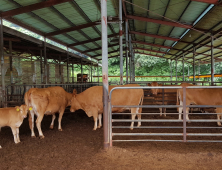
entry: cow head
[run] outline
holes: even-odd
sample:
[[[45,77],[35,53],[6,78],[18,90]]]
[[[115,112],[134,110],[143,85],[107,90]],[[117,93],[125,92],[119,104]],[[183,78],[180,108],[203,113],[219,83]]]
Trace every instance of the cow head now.
[[[28,107],[27,105],[20,105],[22,106],[17,106],[15,107],[17,112],[19,112],[22,117],[25,118],[27,117],[27,114],[29,110],[32,110],[32,107]]]
[[[159,91],[159,89],[151,89],[151,93],[155,95],[157,95]],[[156,87],[160,86],[157,82],[153,82],[149,85],[152,87]]]
[[[75,88],[73,91],[72,98],[70,102],[71,107],[70,108],[70,112],[75,112],[77,110],[81,109],[80,105],[77,99],[76,100],[77,92]]]

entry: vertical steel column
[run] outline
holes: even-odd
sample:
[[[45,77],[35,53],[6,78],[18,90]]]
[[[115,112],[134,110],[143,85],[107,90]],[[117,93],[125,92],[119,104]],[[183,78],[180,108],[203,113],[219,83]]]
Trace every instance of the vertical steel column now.
[[[200,60],[198,60],[198,74],[200,77]],[[199,80],[200,80],[199,76],[198,79]]]
[[[13,65],[12,60],[12,41],[9,41],[9,50],[10,58],[9,56],[10,62],[10,82],[12,86],[13,83],[13,70],[12,63]]]
[[[103,119],[104,129],[104,147],[105,149],[112,145],[111,141],[109,141],[109,131],[108,106],[108,94],[109,90],[108,79],[108,52],[107,33],[107,0],[101,0],[101,18],[102,42],[102,69],[103,87]],[[122,3],[122,1],[119,2]],[[122,14],[121,15],[122,17]]]
[[[41,84],[43,84],[43,75],[42,62],[42,50],[40,50],[40,65],[41,79]]]
[[[128,84],[128,21],[126,18],[125,23],[125,36],[126,50],[126,84]]]
[[[72,61],[72,83],[74,83],[74,63]]]
[[[61,67],[61,56],[59,56],[59,72],[60,82],[62,85],[62,80]]]
[[[4,50],[3,46],[4,48],[3,33],[3,21],[1,17],[0,18],[0,49],[1,65],[1,75],[2,87],[1,91],[2,89],[2,95],[1,99],[3,107],[5,106],[5,82],[4,67]]]
[[[81,83],[83,83],[83,73],[82,60],[82,56],[81,58]],[[81,85],[81,87],[82,87],[82,86]]]
[[[185,81],[184,70],[184,53],[183,55],[183,60],[182,58],[183,62],[182,60],[183,64],[183,81]]]
[[[188,82],[189,80],[189,63],[188,65]]]
[[[193,47],[193,81],[195,81],[195,47]]]
[[[135,82],[135,56],[133,48],[133,45],[132,48],[132,74],[133,78],[132,76],[132,81]]]
[[[44,64],[45,68],[44,66],[45,70],[44,69],[45,72],[45,84],[48,84],[48,76],[47,63],[46,49],[46,37],[44,37],[44,43],[43,41],[44,47]]]
[[[92,81],[92,61],[91,63],[91,83]]]
[[[130,84],[132,81],[132,71],[131,73],[132,67],[132,62],[131,61],[132,55],[131,50],[132,52],[131,47],[131,35],[129,35],[129,55],[130,53],[129,62],[129,66],[130,80]]]
[[[69,55],[67,50],[67,83],[69,83],[69,76],[70,78],[69,73]]]
[[[172,61],[171,59],[170,64],[171,76],[171,82],[172,80]]]
[[[186,112],[186,87],[183,87],[183,142],[186,142],[186,134],[187,136],[186,129],[186,114],[189,114],[187,113]]]
[[[122,34],[122,0],[119,0],[119,41],[120,57],[120,85],[124,84],[123,83],[123,49],[122,36],[123,32]]]
[[[98,82],[99,84],[99,65],[97,65],[97,70]]]
[[[177,58],[176,60],[176,82],[177,80]]]
[[[212,34],[211,39],[211,84],[213,87],[214,83],[214,60],[213,47],[214,49],[213,44],[214,38]]]

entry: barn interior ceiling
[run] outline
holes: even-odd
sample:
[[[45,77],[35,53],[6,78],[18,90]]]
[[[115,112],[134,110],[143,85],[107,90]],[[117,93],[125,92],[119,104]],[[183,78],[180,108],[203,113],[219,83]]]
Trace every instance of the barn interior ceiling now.
[[[194,63],[210,63],[211,55],[212,50],[216,62],[222,61],[222,40],[221,36],[222,26],[222,12],[221,14],[222,4],[220,0],[122,0],[123,8],[123,16],[124,22],[127,18],[129,25],[129,32],[132,36],[133,48],[136,53],[181,61],[184,57],[185,62]],[[101,60],[101,29],[100,20],[101,16],[100,9],[100,0],[25,0],[0,0],[0,7],[1,17],[6,20],[16,24],[31,31],[79,52],[97,60]],[[119,44],[117,39],[119,34],[118,15],[118,0],[107,0],[108,29],[108,58],[119,57]],[[23,42],[16,42],[16,48],[21,51],[27,44]],[[52,59],[57,57],[54,51],[50,51],[50,55]],[[192,59],[195,54],[195,60]],[[5,47],[7,48],[7,42]],[[32,51],[35,51],[33,47]]]

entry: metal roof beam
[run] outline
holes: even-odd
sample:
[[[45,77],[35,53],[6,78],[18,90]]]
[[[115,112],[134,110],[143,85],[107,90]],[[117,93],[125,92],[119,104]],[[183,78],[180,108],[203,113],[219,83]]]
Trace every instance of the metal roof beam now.
[[[153,52],[165,54],[166,52],[159,51],[147,49],[141,48],[135,47],[137,48],[133,48],[139,50],[140,50]]]
[[[3,40],[6,41],[20,42],[21,40],[18,38],[4,37],[3,36]]]
[[[132,43],[136,43],[146,45],[158,47],[163,48],[170,49],[171,47],[170,46],[166,46],[155,44],[145,42],[139,41],[132,41]]]
[[[135,53],[147,55],[156,57],[163,58],[163,56],[155,55],[151,54],[143,53],[136,51],[135,52]]]
[[[187,25],[175,22],[166,21],[154,19],[143,17],[135,16],[131,15],[127,15],[128,20],[129,19],[140,20],[140,21],[149,22],[161,24],[175,27],[187,28],[188,29],[192,28],[192,25]]]
[[[180,39],[179,38],[175,38],[163,36],[151,34],[139,32],[134,31],[130,31],[130,34],[135,34],[145,36],[149,36],[150,37],[164,39],[174,41],[179,41]]]
[[[85,24],[73,27],[67,28],[62,30],[56,31],[49,33],[46,34],[47,38],[49,36],[52,36],[65,33],[78,30],[90,27],[101,24],[97,21],[94,22],[92,22]]]
[[[100,48],[96,48],[84,51],[83,53],[93,52],[94,51],[101,50],[102,47],[98,47]],[[108,48],[113,47],[119,45],[119,43],[111,45],[108,45]]]
[[[67,45],[69,46],[67,47],[80,45],[84,44],[97,41],[100,40],[101,40],[102,37],[97,37],[99,38],[95,38],[93,39],[80,42]],[[115,37],[119,35],[119,33],[114,34],[108,35],[108,38]]]
[[[218,4],[218,0],[190,0],[193,1],[201,2],[205,3],[217,5]]]
[[[72,1],[70,0],[47,0],[49,1],[45,1],[43,2],[37,3],[30,5],[18,8],[8,11],[2,12],[1,15],[4,19],[5,18],[17,15],[24,13],[26,13],[36,10],[43,8],[49,7],[54,5],[62,3]]]
[[[115,51],[108,52],[108,54],[119,52],[119,50],[113,50]],[[97,55],[91,57],[93,58],[98,57],[103,55],[101,54]]]

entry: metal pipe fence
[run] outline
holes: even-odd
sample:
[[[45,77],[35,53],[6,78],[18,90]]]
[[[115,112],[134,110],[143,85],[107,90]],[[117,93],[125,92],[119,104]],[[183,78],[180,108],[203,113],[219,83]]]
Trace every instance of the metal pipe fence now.
[[[10,106],[15,106],[20,105],[24,103],[24,96],[27,91],[32,88],[44,88],[56,86],[60,86],[60,87],[64,88],[64,90],[70,93],[72,93],[74,88],[75,89],[77,90],[77,93],[80,93],[89,88],[93,86],[102,86],[102,82],[86,82],[84,83],[75,83],[57,84],[30,84],[14,85],[10,85],[6,86],[5,95],[6,96],[5,99],[4,103],[5,107]],[[116,82],[109,82],[109,85],[118,85],[118,83]]]
[[[70,93],[72,93],[74,88],[75,89],[77,90],[77,93],[81,93],[82,92],[88,88],[95,86],[101,85],[101,83],[95,82],[93,83],[82,83],[64,84],[32,84],[14,85],[10,85],[6,86],[6,95],[5,104],[6,106],[10,106],[21,105],[23,102],[24,104],[24,96],[27,91],[32,88],[44,88],[56,86],[60,86],[60,87],[64,88],[64,90]]]
[[[206,112],[202,113],[200,112],[196,113],[186,113],[186,107],[193,108],[197,107],[200,108],[222,108],[222,105],[186,105],[186,90],[191,88],[196,89],[218,88],[222,89],[222,86],[189,86],[185,87],[179,86],[167,86],[152,87],[148,87],[116,87],[111,90],[109,96],[109,128],[108,132],[109,134],[109,140],[110,146],[117,142],[141,142],[148,141],[175,142],[222,142],[222,135],[221,131],[222,127],[217,126],[216,122],[222,122],[222,120],[216,119],[217,115],[222,113],[210,113]],[[164,103],[160,105],[135,105],[131,106],[127,105],[112,105],[112,92],[118,89],[141,89],[145,90],[150,89],[183,89],[183,105],[167,105]],[[141,120],[132,120],[125,117],[136,113],[113,113],[111,109],[116,107],[125,108],[141,108],[146,109],[141,114],[144,118]],[[159,113],[153,112],[152,108],[174,108],[174,111],[170,110],[170,112],[166,114],[166,118],[158,117]],[[132,131],[128,129],[130,129],[129,122],[141,122],[144,124],[138,127],[134,126]],[[181,120],[178,119],[178,114],[176,110],[178,108],[183,108],[183,119]],[[185,115],[189,115],[191,119],[187,120]]]

